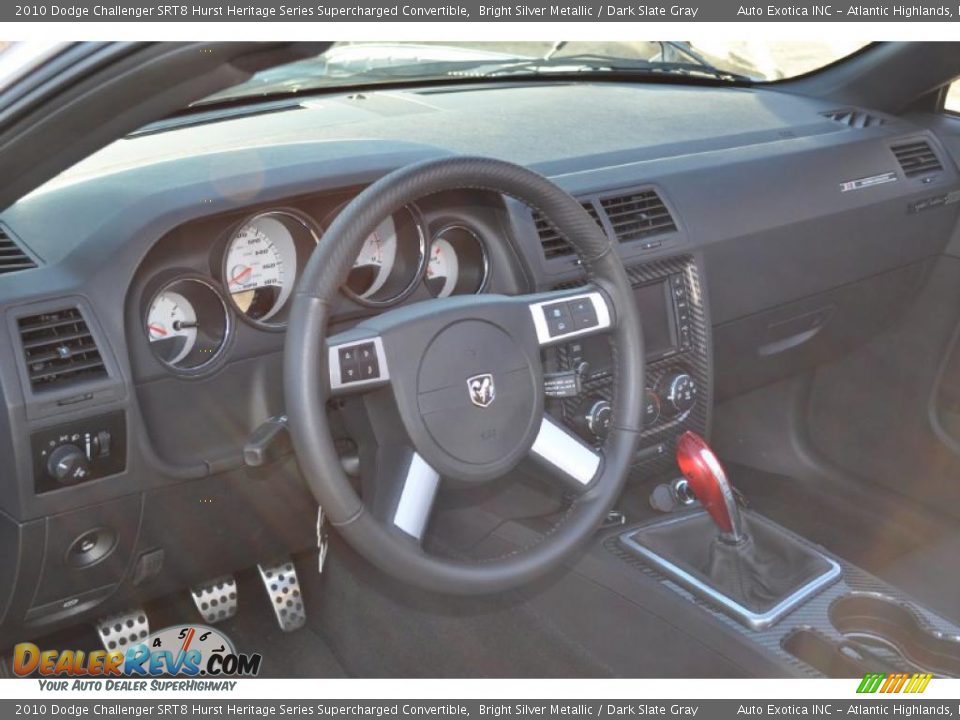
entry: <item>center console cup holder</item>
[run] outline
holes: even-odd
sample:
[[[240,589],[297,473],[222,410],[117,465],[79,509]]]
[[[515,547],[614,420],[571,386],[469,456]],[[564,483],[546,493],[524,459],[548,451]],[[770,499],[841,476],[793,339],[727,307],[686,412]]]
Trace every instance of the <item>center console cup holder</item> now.
[[[836,630],[844,636],[845,640],[866,648],[879,648],[902,657],[905,665],[936,674],[956,677],[960,675],[960,636],[952,635],[936,630],[914,609],[907,603],[882,594],[854,592],[841,596],[830,605],[829,619]]]

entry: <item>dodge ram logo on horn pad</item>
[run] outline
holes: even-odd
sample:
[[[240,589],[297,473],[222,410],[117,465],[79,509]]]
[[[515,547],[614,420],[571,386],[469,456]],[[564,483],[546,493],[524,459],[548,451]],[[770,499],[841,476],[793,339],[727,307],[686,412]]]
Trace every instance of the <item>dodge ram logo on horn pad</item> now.
[[[479,407],[484,408],[490,406],[495,398],[495,388],[493,376],[490,373],[473,376],[467,379],[469,395],[472,403]]]

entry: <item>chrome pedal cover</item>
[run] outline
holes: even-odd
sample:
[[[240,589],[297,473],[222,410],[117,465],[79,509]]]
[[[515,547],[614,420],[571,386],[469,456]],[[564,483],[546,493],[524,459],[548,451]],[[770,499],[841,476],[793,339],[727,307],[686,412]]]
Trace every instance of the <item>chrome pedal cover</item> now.
[[[128,647],[147,640],[150,636],[149,623],[146,613],[143,609],[133,609],[99,619],[96,624],[96,628],[104,647],[108,652],[117,651],[123,651]]]
[[[299,582],[293,562],[287,559],[274,565],[266,566],[258,564],[258,569],[279,626],[282,631],[288,632],[298,629],[306,623],[306,616]]]
[[[192,599],[203,619],[208,624],[214,624],[220,622],[236,615],[238,607],[238,595],[236,579],[232,576],[227,575],[213,579],[204,585],[191,588]]]

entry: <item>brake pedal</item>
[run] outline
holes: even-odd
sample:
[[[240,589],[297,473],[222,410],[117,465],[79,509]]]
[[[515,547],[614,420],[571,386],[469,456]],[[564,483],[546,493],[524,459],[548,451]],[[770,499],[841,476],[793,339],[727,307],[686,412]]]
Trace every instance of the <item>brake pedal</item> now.
[[[96,622],[96,628],[101,641],[104,647],[108,652],[117,650],[122,651],[128,647],[137,643],[144,642],[149,638],[149,623],[146,612],[141,608],[137,608],[102,618]]]
[[[211,580],[204,585],[191,588],[190,592],[194,602],[205,623],[212,624],[223,621],[236,615],[238,607],[238,595],[237,582],[233,576],[225,575]]]
[[[265,566],[258,564],[258,569],[279,626],[282,631],[289,632],[298,629],[306,623],[306,617],[300,585],[293,562],[288,559],[271,566]]]

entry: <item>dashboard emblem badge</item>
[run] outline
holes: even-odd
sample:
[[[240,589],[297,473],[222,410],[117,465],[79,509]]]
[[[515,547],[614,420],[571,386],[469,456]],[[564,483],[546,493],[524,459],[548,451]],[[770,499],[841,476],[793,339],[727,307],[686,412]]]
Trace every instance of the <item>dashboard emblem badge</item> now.
[[[485,408],[491,405],[495,398],[495,386],[492,374],[487,373],[474,376],[467,379],[468,390],[471,402],[478,407]]]

